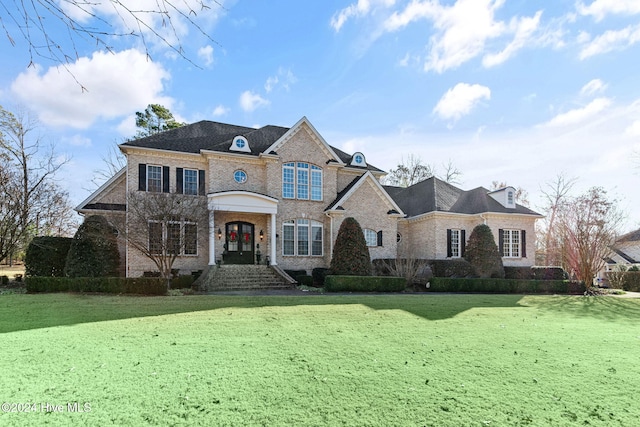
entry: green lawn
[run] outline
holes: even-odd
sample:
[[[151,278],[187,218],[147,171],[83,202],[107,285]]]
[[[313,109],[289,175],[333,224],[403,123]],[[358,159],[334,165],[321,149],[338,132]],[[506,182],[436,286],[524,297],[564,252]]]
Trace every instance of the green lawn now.
[[[59,294],[31,295],[0,295],[0,401],[17,404],[8,409],[22,409],[29,402],[30,413],[0,413],[0,425],[243,425],[520,426],[632,426],[640,423],[640,300],[600,297],[493,295],[430,295],[263,297],[215,296],[165,297],[127,297]],[[90,412],[69,412],[68,402],[82,410],[85,401]],[[59,404],[64,412],[42,412]]]

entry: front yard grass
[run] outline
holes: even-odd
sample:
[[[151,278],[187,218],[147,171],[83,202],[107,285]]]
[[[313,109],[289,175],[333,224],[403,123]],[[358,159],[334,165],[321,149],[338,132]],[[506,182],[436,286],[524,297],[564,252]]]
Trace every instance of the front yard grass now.
[[[289,297],[195,296],[173,297],[144,297],[59,294],[31,295],[0,295],[0,402],[15,403],[16,410],[32,403],[29,413],[0,412],[0,425],[247,425],[558,426],[636,426],[640,417],[640,300],[605,297],[493,295],[353,295]],[[47,406],[62,406],[62,412],[42,412]],[[91,412],[69,412],[68,403]]]

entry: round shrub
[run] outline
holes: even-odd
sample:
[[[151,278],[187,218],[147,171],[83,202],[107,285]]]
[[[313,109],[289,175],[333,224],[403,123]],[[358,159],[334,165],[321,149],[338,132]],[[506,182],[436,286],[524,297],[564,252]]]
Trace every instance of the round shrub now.
[[[33,238],[27,249],[25,256],[25,275],[32,277],[38,276],[41,277],[60,277],[64,275],[64,270],[68,252],[72,241],[71,238],[64,237],[43,236]]]
[[[480,224],[474,228],[468,240],[465,252],[465,258],[472,266],[476,275],[481,278],[505,278],[505,273],[501,256],[498,248],[496,244],[490,227],[484,224]]]
[[[104,216],[94,215],[86,218],[74,236],[67,257],[65,269],[65,275],[69,277],[109,277],[118,276],[120,260],[117,242],[117,231]]]
[[[330,267],[331,269],[331,274],[337,275],[370,276],[372,267],[369,252],[362,229],[357,221],[352,217],[348,217],[342,223],[339,229],[334,248]]]

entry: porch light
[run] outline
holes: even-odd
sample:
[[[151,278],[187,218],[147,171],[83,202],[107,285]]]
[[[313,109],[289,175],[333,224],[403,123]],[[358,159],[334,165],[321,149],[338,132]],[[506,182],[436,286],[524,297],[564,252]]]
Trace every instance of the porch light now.
[[[260,240],[262,241],[264,237],[264,235],[263,230],[260,230],[259,235]]]
[[[220,228],[219,228],[217,232],[218,238],[220,240],[222,236],[222,232]]]

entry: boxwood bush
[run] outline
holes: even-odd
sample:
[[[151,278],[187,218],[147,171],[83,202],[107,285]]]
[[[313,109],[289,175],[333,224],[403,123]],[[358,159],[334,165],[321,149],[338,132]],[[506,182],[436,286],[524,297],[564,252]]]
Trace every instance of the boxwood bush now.
[[[318,267],[319,268],[314,268],[312,271],[313,285],[314,287],[318,287],[320,288],[324,286],[325,277],[330,274],[330,270],[331,269]]]
[[[98,278],[93,277],[83,278],[53,277],[28,277],[25,281],[27,292],[31,293],[52,292],[92,292],[116,294],[132,294],[155,295],[163,295],[167,293],[166,279],[156,278],[124,278],[120,277]]]
[[[64,275],[64,270],[71,243],[73,239],[64,237],[43,236],[33,238],[27,249],[25,256],[25,272],[27,276],[37,276],[60,277]]]
[[[585,288],[584,284],[577,282],[565,280],[530,280],[508,279],[481,278],[479,279],[457,278],[441,278],[433,277],[430,283],[429,291],[434,292],[507,293],[544,294],[581,294],[585,292]]]
[[[313,277],[309,275],[303,274],[305,275],[299,275],[295,277],[295,279],[298,283],[299,285],[308,286],[310,287],[313,286]]]
[[[623,289],[630,292],[640,292],[640,271],[627,271],[624,276]]]
[[[473,267],[467,260],[463,258],[457,259],[433,260],[429,262],[434,277],[473,277]]]
[[[396,292],[403,291],[406,286],[406,279],[399,277],[365,276],[351,276],[329,275],[325,277],[324,287],[327,292]]]
[[[544,266],[532,266],[531,269],[533,274],[533,278],[539,280],[567,280],[568,276],[562,267]]]

